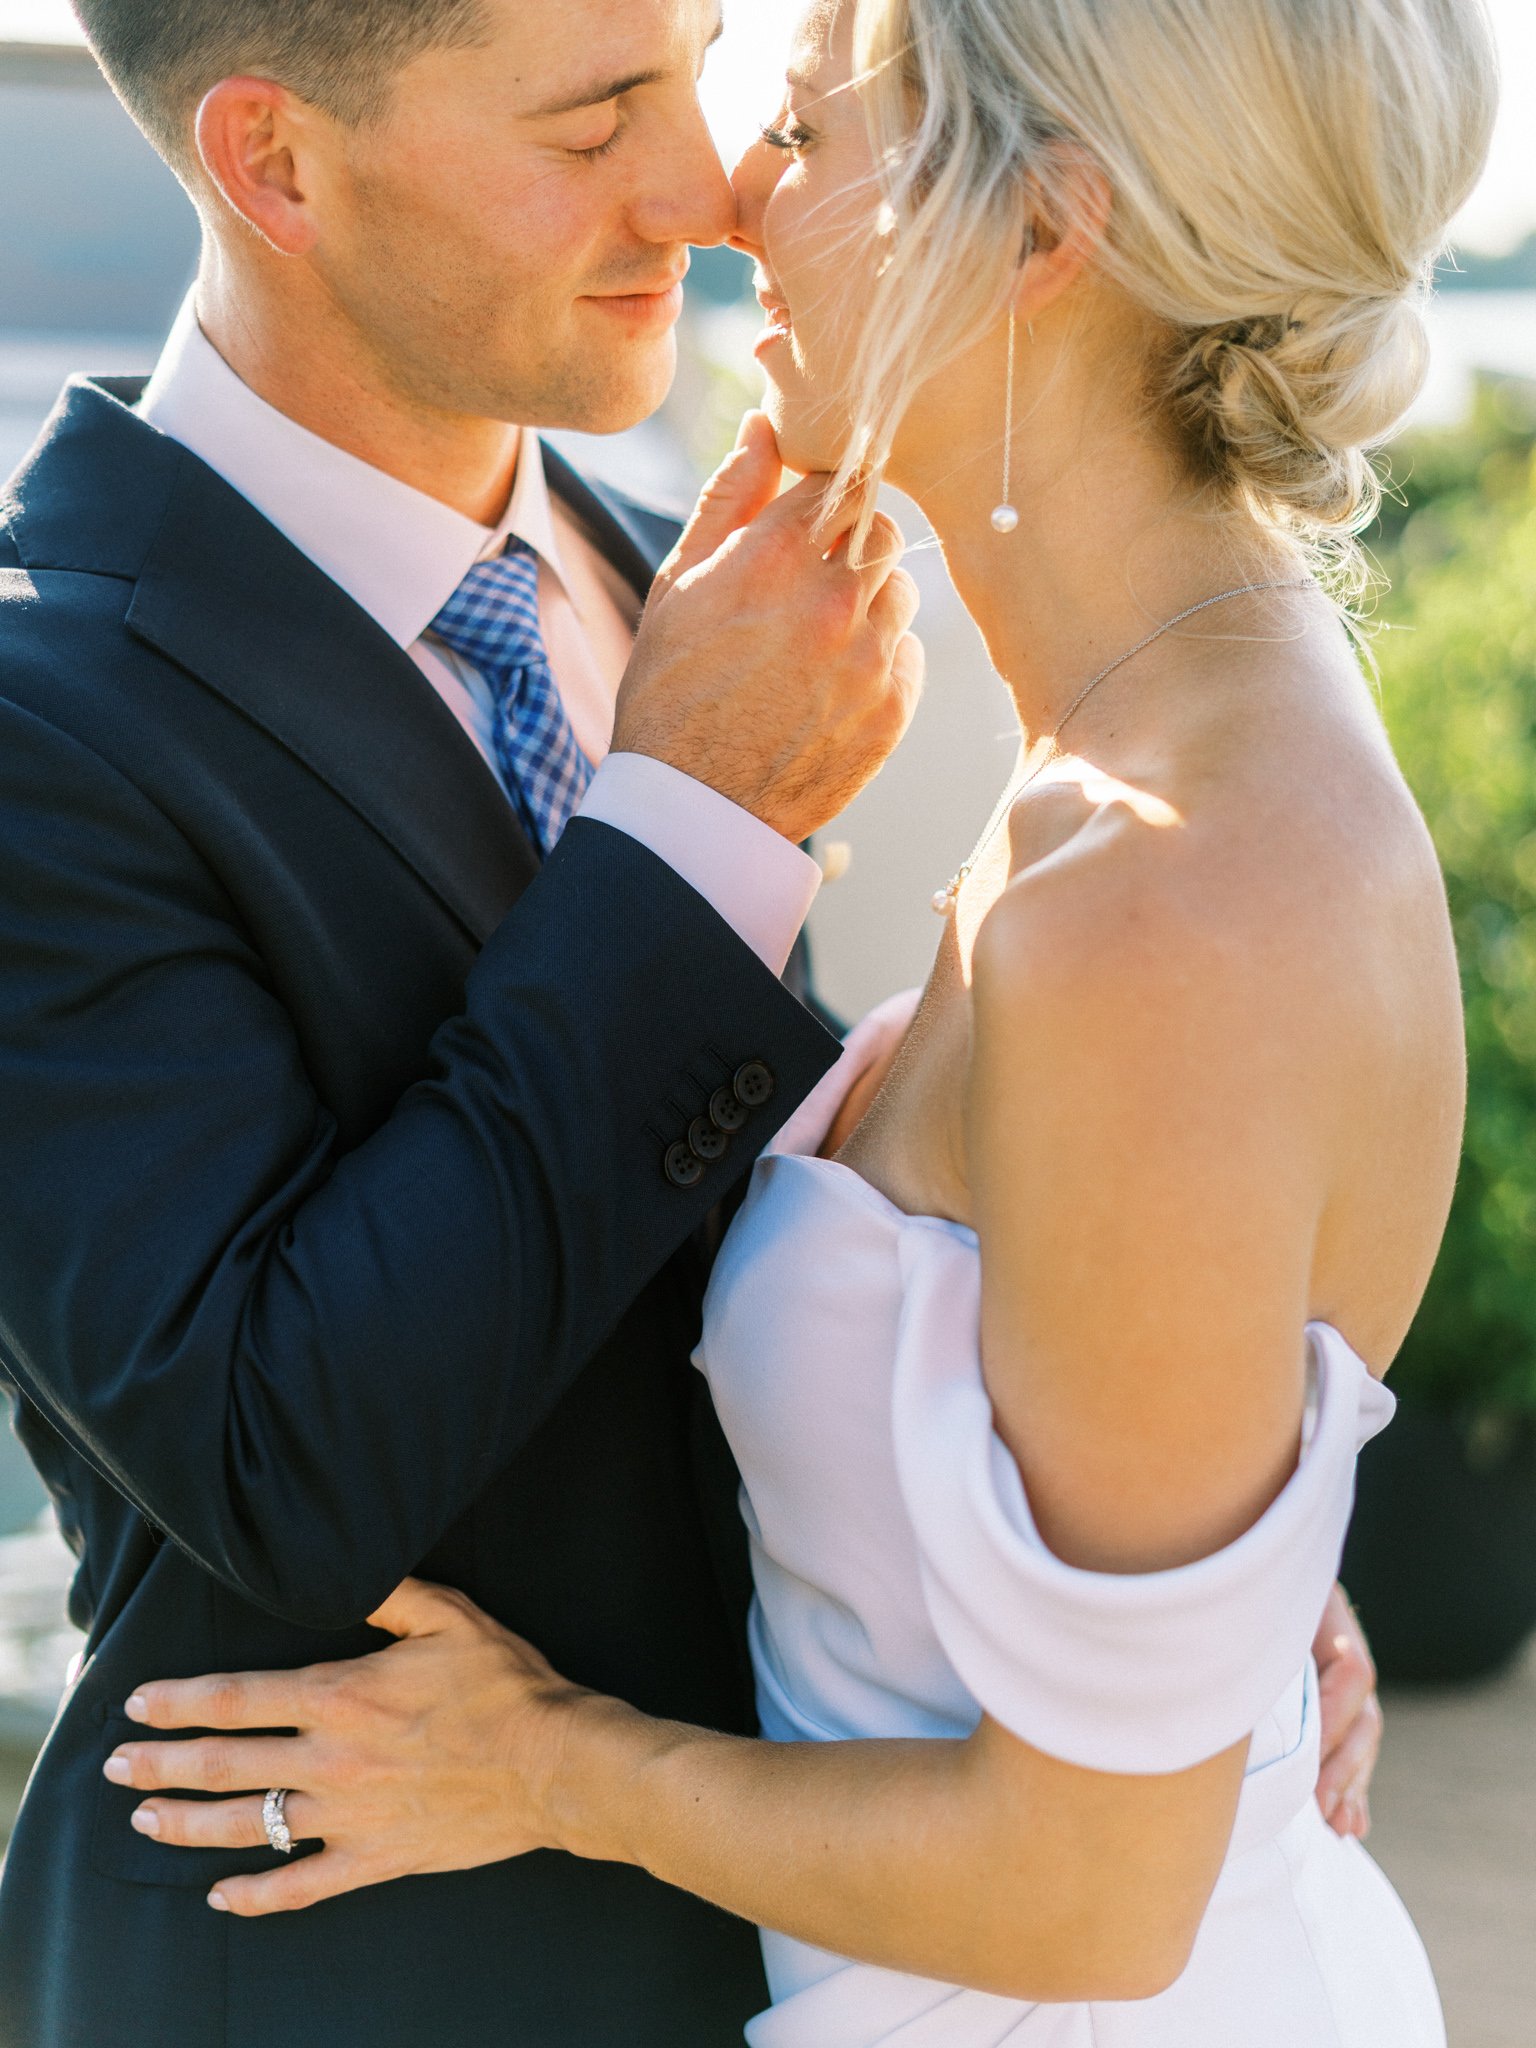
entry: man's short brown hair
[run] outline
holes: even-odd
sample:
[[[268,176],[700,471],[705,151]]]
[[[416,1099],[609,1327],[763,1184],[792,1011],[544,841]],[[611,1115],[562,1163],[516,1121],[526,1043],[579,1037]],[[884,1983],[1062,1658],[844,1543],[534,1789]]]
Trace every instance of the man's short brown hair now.
[[[247,74],[270,79],[353,126],[378,117],[387,107],[394,78],[403,66],[430,48],[471,46],[486,35],[485,0],[71,0],[89,42],[124,103],[156,146],[174,164],[186,165],[192,151],[189,122],[203,96],[224,77]]]

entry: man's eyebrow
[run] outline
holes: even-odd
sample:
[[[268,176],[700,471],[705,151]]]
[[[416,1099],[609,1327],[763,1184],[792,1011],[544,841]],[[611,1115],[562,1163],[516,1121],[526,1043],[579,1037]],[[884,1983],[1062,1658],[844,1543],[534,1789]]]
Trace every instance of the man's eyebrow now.
[[[556,100],[531,110],[533,118],[552,117],[606,104],[642,87],[663,81],[669,75],[665,69],[651,69],[596,81]],[[724,32],[724,20],[721,16],[709,41],[709,48],[719,41]]]
[[[655,69],[592,83],[556,100],[531,109],[532,118],[560,115],[607,103],[643,86],[656,83],[666,76],[665,72]]]

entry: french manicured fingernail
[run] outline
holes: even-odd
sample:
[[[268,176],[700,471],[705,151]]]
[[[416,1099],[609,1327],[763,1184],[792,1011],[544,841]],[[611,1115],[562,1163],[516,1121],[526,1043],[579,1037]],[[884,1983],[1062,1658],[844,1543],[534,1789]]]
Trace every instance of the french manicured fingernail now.
[[[143,1696],[135,1694],[126,1703],[124,1711],[129,1719],[139,1723],[146,1723],[150,1717],[147,1703]]]
[[[153,1809],[145,1807],[136,1810],[130,1817],[131,1824],[137,1831],[154,1837],[160,1833],[160,1819]]]
[[[106,1778],[115,1784],[124,1785],[131,1783],[132,1774],[129,1762],[124,1758],[113,1756],[107,1760],[103,1767]]]
[[[219,1912],[229,1912],[228,1902],[222,1892],[216,1890],[209,1895],[207,1902],[212,1909]]]

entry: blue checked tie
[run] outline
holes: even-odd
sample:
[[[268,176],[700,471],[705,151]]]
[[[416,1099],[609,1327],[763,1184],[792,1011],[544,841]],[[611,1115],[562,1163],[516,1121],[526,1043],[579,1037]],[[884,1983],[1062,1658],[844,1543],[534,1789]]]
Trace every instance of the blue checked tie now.
[[[493,740],[497,763],[540,852],[549,853],[581,800],[594,772],[577,741],[550,668],[539,625],[537,589],[539,560],[527,544],[513,537],[502,555],[475,565],[431,624],[430,630],[480,673],[492,692],[495,706]]]

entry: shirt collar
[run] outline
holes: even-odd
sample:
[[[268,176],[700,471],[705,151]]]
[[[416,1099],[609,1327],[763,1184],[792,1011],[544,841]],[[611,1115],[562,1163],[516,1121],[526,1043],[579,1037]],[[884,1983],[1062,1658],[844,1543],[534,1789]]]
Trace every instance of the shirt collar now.
[[[564,581],[540,439],[525,429],[513,489],[502,519],[489,528],[314,434],[259,397],[229,366],[200,329],[192,296],[187,297],[138,409],[141,417],[204,460],[366,611],[403,649],[418,640],[473,566],[502,552],[509,537],[521,539]]]

